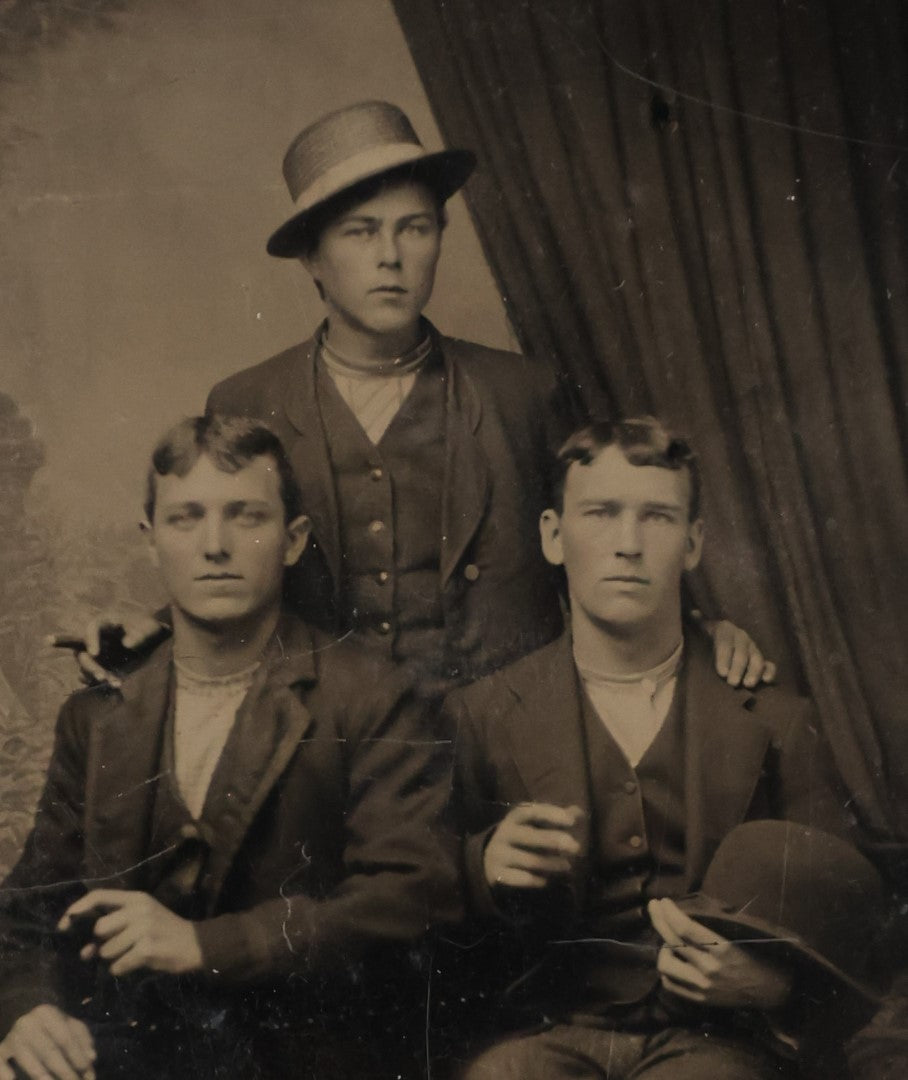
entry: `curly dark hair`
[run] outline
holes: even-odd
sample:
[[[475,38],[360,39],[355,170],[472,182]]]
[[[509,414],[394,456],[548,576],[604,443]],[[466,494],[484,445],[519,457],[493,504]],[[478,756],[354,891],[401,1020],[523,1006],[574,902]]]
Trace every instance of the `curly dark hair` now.
[[[550,488],[556,511],[562,512],[566,476],[571,464],[589,465],[607,446],[617,445],[631,464],[641,466],[653,466],[674,470],[686,469],[690,478],[689,520],[693,521],[699,517],[701,509],[701,480],[698,460],[687,441],[672,434],[658,419],[648,416],[615,420],[594,420],[573,433],[562,446],[556,455]]]

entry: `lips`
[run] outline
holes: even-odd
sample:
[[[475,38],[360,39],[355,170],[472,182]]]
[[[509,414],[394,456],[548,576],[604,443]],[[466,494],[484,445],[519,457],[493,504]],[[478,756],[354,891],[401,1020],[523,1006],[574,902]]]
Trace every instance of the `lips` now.
[[[613,575],[602,579],[608,582],[628,584],[649,585],[649,580],[638,576],[630,575]]]
[[[381,285],[370,290],[371,293],[397,295],[403,295],[408,291],[402,287],[395,285]]]
[[[234,574],[207,574],[199,576],[194,580],[199,581],[211,581],[215,582],[234,581],[242,580],[242,576]]]

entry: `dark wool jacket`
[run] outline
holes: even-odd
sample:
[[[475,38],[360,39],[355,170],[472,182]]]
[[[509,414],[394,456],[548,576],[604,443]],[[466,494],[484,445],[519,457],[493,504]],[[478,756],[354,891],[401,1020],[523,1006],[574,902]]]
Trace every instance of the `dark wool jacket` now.
[[[432,924],[457,921],[461,908],[453,845],[439,821],[448,790],[446,745],[426,735],[427,723],[400,674],[346,642],[330,639],[287,617],[278,628],[232,730],[211,783],[199,830],[209,853],[196,889],[205,983],[218,992],[231,987],[286,985],[288,977],[329,983],[368,958],[372,950],[417,942]],[[52,930],[67,904],[87,889],[100,887],[152,891],[174,837],[156,825],[155,808],[161,783],[163,736],[173,693],[171,647],[168,641],[115,692],[103,685],[71,695],[61,710],[46,786],[23,855],[0,890],[0,1032],[36,1004],[60,1001],[55,958],[60,936]]]
[[[474,984],[484,967],[491,986],[511,984],[511,1003],[551,1017],[564,1002],[564,988],[580,976],[567,965],[565,944],[588,933],[585,923],[593,871],[590,826],[592,803],[578,680],[569,634],[479,682],[449,694],[445,709],[449,730],[456,732],[454,794],[463,834],[462,859],[472,923]],[[809,701],[769,686],[756,692],[732,688],[715,676],[709,641],[695,633],[687,634],[685,657],[679,677],[684,753],[678,764],[684,778],[685,842],[684,892],[696,891],[720,842],[734,827],[748,820],[772,818],[796,821],[840,835],[848,832],[843,805]],[[525,802],[577,805],[585,812],[576,835],[582,850],[569,881],[542,890],[489,889],[483,869],[484,848],[491,833],[510,808]]]
[[[452,681],[470,680],[553,639],[562,627],[556,576],[542,557],[538,537],[538,517],[547,504],[549,458],[573,425],[551,371],[546,366],[511,353],[441,336],[429,325],[435,349],[442,353],[447,397],[445,415],[446,458],[442,518],[431,525],[439,539],[441,555],[441,587],[446,635],[445,667]],[[207,410],[264,419],[276,430],[285,445],[302,488],[305,513],[311,518],[315,543],[301,561],[302,573],[289,599],[308,621],[345,630],[342,613],[348,605],[340,594],[341,549],[335,484],[318,400],[314,338],[224,380],[210,392]]]

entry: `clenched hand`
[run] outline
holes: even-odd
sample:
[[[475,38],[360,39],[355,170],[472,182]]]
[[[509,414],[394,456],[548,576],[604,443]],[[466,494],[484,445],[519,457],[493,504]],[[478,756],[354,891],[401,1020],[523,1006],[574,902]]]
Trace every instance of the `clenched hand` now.
[[[527,803],[513,807],[497,826],[485,848],[484,857],[484,873],[489,886],[502,885],[518,888],[544,888],[551,878],[568,874],[581,849],[573,833],[584,813],[579,807],[573,806],[566,808],[544,803]]]
[[[201,970],[202,958],[194,923],[178,916],[147,893],[142,892],[101,889],[91,891],[68,908],[59,923],[59,930],[68,930],[76,917],[97,916],[93,929],[94,940],[81,950],[80,956],[86,960],[96,956],[107,963],[111,974],[119,977],[141,969],[177,975]]]

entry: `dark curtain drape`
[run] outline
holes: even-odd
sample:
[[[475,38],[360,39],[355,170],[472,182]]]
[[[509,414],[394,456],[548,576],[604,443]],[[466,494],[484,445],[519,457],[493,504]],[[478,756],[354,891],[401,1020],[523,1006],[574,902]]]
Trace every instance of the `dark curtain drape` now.
[[[466,195],[524,349],[557,364],[589,409],[614,413],[655,412],[690,435],[704,462],[708,531],[705,603],[747,628],[812,693],[861,822],[880,841],[908,836],[908,724],[905,719],[908,610],[904,551],[908,538],[905,455],[908,312],[905,187],[908,182],[908,19],[899,0],[854,4],[852,0],[703,0],[694,4],[644,0],[393,0],[447,144],[474,147],[482,164]]]

